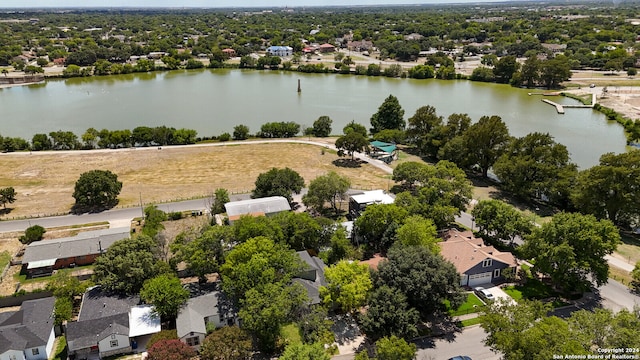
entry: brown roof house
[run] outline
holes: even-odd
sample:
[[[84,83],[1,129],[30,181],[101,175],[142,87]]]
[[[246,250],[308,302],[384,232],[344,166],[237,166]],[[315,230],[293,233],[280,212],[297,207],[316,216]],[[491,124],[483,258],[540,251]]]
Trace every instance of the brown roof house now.
[[[471,231],[467,231],[461,232],[455,229],[451,229],[444,234],[444,241],[440,242],[441,254],[444,258],[454,264],[461,276],[460,285],[465,286],[474,287],[480,285],[503,280],[502,272],[508,268],[517,268],[517,263],[515,258],[510,252],[501,252],[497,250],[492,246],[485,246],[483,240],[474,237]]]

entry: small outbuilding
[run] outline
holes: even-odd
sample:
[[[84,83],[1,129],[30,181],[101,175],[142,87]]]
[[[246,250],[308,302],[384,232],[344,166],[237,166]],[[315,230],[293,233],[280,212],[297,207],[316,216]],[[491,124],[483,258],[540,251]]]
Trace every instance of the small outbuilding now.
[[[371,151],[370,153],[370,157],[383,161],[386,163],[390,163],[392,160],[396,160],[398,157],[398,152],[396,144],[392,143],[388,143],[380,141],[371,141],[370,144]]]
[[[238,219],[242,216],[271,216],[284,211],[291,211],[291,207],[287,199],[281,196],[272,196],[274,197],[269,197],[229,202],[225,204],[225,209],[230,223]]]
[[[349,213],[353,219],[357,218],[364,211],[368,205],[377,204],[394,204],[395,198],[383,190],[373,190],[371,191],[366,191],[359,194],[351,195],[349,203]]]

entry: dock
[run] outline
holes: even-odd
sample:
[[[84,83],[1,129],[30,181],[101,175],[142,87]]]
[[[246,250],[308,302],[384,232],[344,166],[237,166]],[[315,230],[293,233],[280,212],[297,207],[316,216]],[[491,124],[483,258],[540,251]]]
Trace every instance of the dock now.
[[[542,99],[542,101],[546,103],[556,107],[556,110],[558,114],[563,114],[565,113],[563,105],[561,105],[547,99]]]

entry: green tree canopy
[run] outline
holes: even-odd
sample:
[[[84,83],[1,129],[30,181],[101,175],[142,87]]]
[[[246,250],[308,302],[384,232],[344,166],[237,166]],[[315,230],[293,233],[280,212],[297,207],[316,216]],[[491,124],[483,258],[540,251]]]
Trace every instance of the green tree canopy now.
[[[223,254],[223,242],[227,244],[232,243],[231,238],[231,230],[226,227],[213,226],[206,229],[197,237],[191,241],[185,243],[180,241],[172,242],[171,249],[174,256],[173,261],[183,261],[187,264],[187,268],[200,279],[205,279],[205,275],[217,272],[222,262]]]
[[[434,253],[439,253],[440,247],[436,244],[439,240],[436,227],[432,221],[419,215],[413,215],[404,220],[404,224],[397,229],[396,234],[396,239],[398,243],[407,246],[422,246],[427,248]]]
[[[551,221],[534,230],[532,234],[525,239],[525,243],[520,249],[522,254],[527,258],[533,258],[537,261],[532,269],[537,272],[549,276],[555,286],[565,291],[586,291],[593,280],[598,286],[607,282],[609,266],[605,256],[613,253],[621,239],[617,228],[609,220],[597,220],[594,216],[575,213],[559,213],[554,215]]]
[[[540,199],[545,198],[554,203],[566,207],[569,201],[569,193],[577,173],[577,166],[571,162],[567,148],[563,145],[556,143],[551,135],[534,132],[520,138],[512,139],[505,153],[498,158],[493,166],[494,173],[501,179],[501,183],[505,189],[522,198]]]
[[[122,188],[122,182],[118,181],[117,175],[108,170],[91,170],[80,175],[80,178],[76,181],[73,196],[76,201],[73,209],[77,211],[94,210],[104,210],[112,207],[117,204],[117,198]]]
[[[391,337],[379,339],[376,343],[376,352],[378,360],[414,360],[416,357],[416,353],[417,349],[415,344],[406,342],[405,340],[392,335]]]
[[[211,206],[211,214],[216,214],[225,213],[226,210],[224,205],[230,201],[229,193],[226,189],[222,188],[215,189],[213,200]]]
[[[6,204],[8,203],[10,204],[15,202],[16,200],[16,194],[17,194],[14,188],[12,187],[8,187],[0,189],[0,203],[2,204],[4,209],[6,210]]]
[[[206,337],[200,349],[200,358],[203,360],[249,360],[252,354],[252,342],[248,333],[236,326],[227,326],[216,330]]]
[[[418,330],[417,325],[420,320],[420,316],[417,310],[410,307],[407,301],[407,297],[400,290],[384,285],[377,288],[370,293],[367,300],[367,311],[360,315],[360,327],[365,334],[370,338],[374,340],[384,337],[393,335],[398,337],[411,339],[418,335]]]
[[[281,169],[273,168],[265,173],[261,173],[258,177],[255,183],[255,188],[252,194],[252,198],[258,198],[274,196],[284,196],[291,204],[292,200],[292,193],[299,194],[304,184],[304,179],[295,171],[287,167],[288,168]]]
[[[353,131],[360,133],[365,139],[368,135],[368,131],[367,131],[365,126],[357,123],[353,120],[351,122],[346,125],[343,129],[343,134],[347,135],[351,132],[355,132]]]
[[[619,225],[629,224],[637,220],[640,215],[640,167],[640,150],[633,150],[629,152],[618,154],[609,153],[601,156],[599,164],[578,174],[577,180],[572,195],[572,200],[575,206],[583,212],[592,214],[601,219],[608,219]]]
[[[404,111],[400,105],[398,100],[394,95],[389,95],[380,106],[375,114],[372,115],[371,122],[372,128],[369,130],[374,134],[382,130],[389,129],[395,129],[404,130],[405,126]]]
[[[346,312],[351,312],[355,311],[364,304],[368,293],[372,287],[372,283],[367,265],[351,261],[343,260],[325,269],[325,277],[328,283],[326,287],[320,287],[320,296],[325,304],[332,304],[336,305]]]
[[[481,171],[483,177],[487,177],[488,170],[505,151],[510,140],[509,132],[506,125],[499,116],[482,116],[478,122],[470,126],[468,130],[463,134],[464,145],[467,152],[467,158],[466,163],[471,166],[477,165]]]
[[[482,200],[475,205],[471,213],[472,214],[482,236],[489,236],[502,241],[512,243],[516,236],[523,237],[531,233],[533,226],[533,222],[512,206],[502,201],[493,199],[489,200]]]
[[[339,150],[338,155],[342,157],[345,152],[350,156],[353,161],[355,152],[365,152],[368,148],[369,142],[360,132],[356,131],[351,131],[344,135],[338,138],[335,143],[336,148]]]
[[[441,256],[434,254],[427,248],[419,246],[393,246],[388,253],[388,260],[381,263],[378,267],[378,272],[374,282],[375,287],[388,286],[399,291],[406,296],[409,306],[418,310],[423,317],[430,315],[435,311],[444,310],[444,300],[449,300],[452,308],[456,308],[464,302],[465,297],[459,284],[460,278],[454,265],[445,260]]]
[[[148,303],[153,304],[154,312],[163,318],[172,318],[176,317],[181,306],[186,303],[189,297],[189,291],[184,288],[178,278],[172,274],[161,274],[145,281],[140,292],[141,299]]]
[[[313,136],[320,137],[326,137],[330,135],[332,130],[331,125],[333,121],[329,116],[321,116],[316,120],[315,120],[313,124],[312,131]]]
[[[42,240],[43,236],[47,229],[39,225],[32,225],[26,229],[24,235],[20,236],[19,241],[23,244],[29,244],[33,242]]]
[[[223,281],[222,286],[226,293],[231,294],[241,300],[250,289],[259,290],[268,284],[282,283],[287,284],[295,274],[300,273],[303,267],[301,259],[284,245],[280,243],[275,243],[270,239],[263,237],[255,237],[235,247],[226,255],[225,261],[220,270]]]
[[[240,125],[235,126],[233,132],[233,140],[244,140],[248,139],[249,135],[249,127],[245,125],[240,124]]]
[[[293,250],[320,249],[322,238],[323,228],[312,216],[305,212],[301,213],[291,212],[282,212],[272,217],[272,219],[282,230],[285,241]]]
[[[365,211],[356,220],[354,225],[356,230],[357,236],[361,237],[370,248],[376,252],[385,252],[392,245],[395,240],[395,233],[397,228],[402,225],[409,213],[403,208],[394,204],[373,204],[366,207]]]
[[[409,143],[414,144],[420,153],[435,156],[437,153],[440,143],[438,136],[441,132],[441,128],[443,127],[443,117],[437,115],[435,107],[431,106],[424,106],[417,109],[414,115],[408,119],[407,136]]]
[[[324,348],[323,344],[319,343],[313,344],[306,344],[298,343],[296,344],[292,344],[286,347],[284,353],[279,358],[279,360],[330,360],[331,358]]]
[[[140,235],[129,239],[125,239],[117,241],[110,246],[106,253],[97,258],[94,267],[93,281],[97,284],[101,285],[106,291],[112,291],[127,294],[133,294],[138,293],[145,281],[155,276],[157,272],[157,260],[154,256],[154,251],[156,247],[155,241],[148,236]]]
[[[324,207],[327,202],[336,215],[338,214],[340,210],[338,206],[340,202],[344,201],[346,197],[346,194],[351,184],[349,178],[342,176],[331,170],[328,174],[320,176],[310,182],[307,194],[303,196],[302,200],[306,207],[311,208],[320,213],[323,213]]]

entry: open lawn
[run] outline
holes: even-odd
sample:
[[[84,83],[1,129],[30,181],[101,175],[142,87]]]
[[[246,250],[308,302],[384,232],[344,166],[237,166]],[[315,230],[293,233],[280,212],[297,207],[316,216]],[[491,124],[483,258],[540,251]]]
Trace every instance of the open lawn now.
[[[459,308],[454,310],[449,308],[449,305],[447,301],[448,312],[450,316],[458,316],[473,313],[479,312],[483,310],[485,305],[473,292],[468,294],[467,299]]]
[[[1,218],[39,216],[68,212],[75,201],[72,196],[74,185],[81,173],[95,169],[112,170],[124,184],[119,199],[119,206],[138,206],[141,197],[145,204],[200,197],[210,194],[217,188],[224,188],[234,193],[251,191],[257,176],[273,167],[289,167],[301,174],[307,184],[316,177],[332,170],[351,179],[352,187],[361,189],[388,188],[389,178],[380,170],[367,164],[354,168],[339,167],[331,163],[339,157],[328,151],[322,152],[320,146],[288,143],[264,144],[239,144],[231,142],[224,146],[194,146],[132,149],[9,154],[2,154],[0,164],[0,187],[13,186],[17,192],[17,201],[11,205],[12,211]]]

